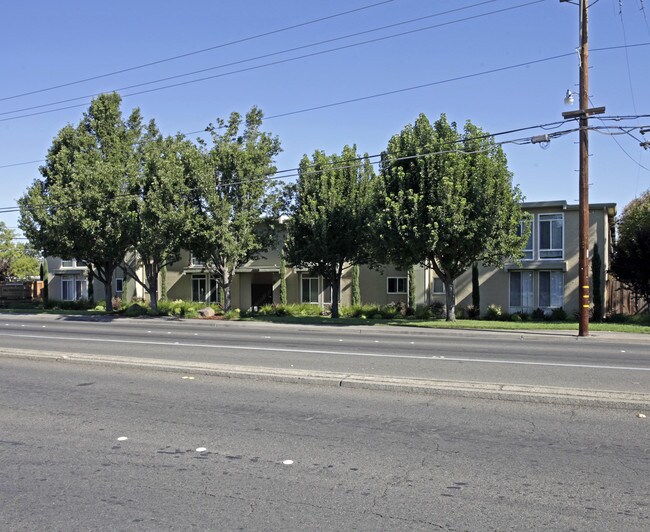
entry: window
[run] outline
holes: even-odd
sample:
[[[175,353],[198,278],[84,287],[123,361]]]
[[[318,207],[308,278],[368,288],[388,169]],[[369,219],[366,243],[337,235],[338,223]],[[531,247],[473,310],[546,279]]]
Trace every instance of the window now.
[[[206,277],[202,276],[194,275],[192,278],[192,301],[197,302],[206,302]]]
[[[75,268],[76,266],[76,259],[62,259],[61,262],[61,267],[64,268]]]
[[[84,298],[84,281],[81,276],[69,275],[61,277],[62,296],[62,300],[67,301],[75,301]]]
[[[302,277],[301,294],[301,303],[310,303],[319,304],[319,291],[318,287],[319,285],[319,281],[318,277]]]
[[[519,313],[517,312],[530,313],[533,309],[533,276],[532,272],[526,271],[512,271],[509,279],[510,291],[509,301],[510,309],[510,313]]]
[[[390,294],[397,294],[395,293],[404,294],[408,293],[407,292],[408,277],[388,277],[387,282],[388,286],[387,291]]]
[[[559,271],[541,271],[539,274],[539,308],[559,308],[563,306],[564,279],[563,272]]]
[[[445,288],[442,279],[436,277],[436,278],[433,279],[433,293],[436,294],[444,294],[445,292]]]
[[[190,255],[190,266],[193,267],[202,267],[204,266],[204,262],[199,261],[197,257],[192,253]]]
[[[123,278],[115,278],[115,290],[116,294],[121,294],[123,291]]]
[[[519,225],[517,232],[517,236],[521,237],[523,235],[530,229],[529,236],[527,242],[523,251],[524,255],[523,260],[533,260],[533,239],[532,220],[522,220]]]
[[[543,214],[539,216],[539,259],[546,259],[563,258],[563,214]]]

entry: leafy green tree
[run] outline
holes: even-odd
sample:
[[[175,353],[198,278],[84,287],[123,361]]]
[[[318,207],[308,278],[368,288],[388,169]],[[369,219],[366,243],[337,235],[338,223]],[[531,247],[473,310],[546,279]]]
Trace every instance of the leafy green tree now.
[[[133,246],[133,259],[125,262],[121,265],[127,275],[140,284],[149,295],[151,307],[155,312],[159,298],[158,279],[163,268],[179,260],[181,250],[189,234],[192,210],[188,197],[190,177],[200,168],[200,154],[195,145],[180,135],[163,138],[153,120],[148,125],[140,147],[140,167],[137,212],[137,222]],[[138,266],[142,266],[145,275],[141,275]]]
[[[382,157],[380,185],[377,189],[378,257],[382,263],[388,261],[407,268],[412,264],[430,265],[445,285],[447,321],[454,321],[456,300],[454,281],[476,261],[499,267],[508,258],[521,256],[525,240],[516,233],[523,215],[520,204],[522,197],[518,188],[513,186],[505,155],[492,138],[468,121],[461,133],[454,122],[449,123],[444,114],[432,125],[422,113],[412,125],[407,125],[401,133],[392,137]]]
[[[625,208],[617,223],[618,233],[618,238],[614,246],[611,269],[617,279],[639,296],[643,297],[646,301],[650,300],[650,189],[639,197],[631,201]]]
[[[44,255],[78,259],[92,265],[96,276],[104,285],[107,310],[112,310],[112,283],[114,271],[123,260],[134,239],[137,220],[139,162],[136,150],[141,140],[141,117],[138,109],[133,110],[128,119],[123,118],[120,108],[121,98],[117,93],[99,95],[95,98],[77,126],[67,125],[55,137],[47,155],[45,164],[40,168],[42,179],[37,179],[19,201],[21,211],[20,226],[34,247],[43,251]]]
[[[0,222],[0,283],[10,279],[23,280],[39,274],[39,262],[38,254],[31,246],[16,241],[16,232],[8,228],[4,222]]]
[[[206,270],[217,278],[224,294],[223,305],[225,310],[231,310],[231,286],[236,268],[261,255],[276,241],[273,233],[278,197],[274,192],[272,177],[276,170],[273,160],[281,150],[279,138],[261,130],[263,115],[262,111],[254,107],[246,115],[242,130],[242,117],[237,113],[232,113],[227,123],[220,119],[216,126],[210,125],[207,129],[212,135],[212,147],[201,145],[202,165],[195,174],[190,193],[193,211],[193,219],[190,242],[192,253],[205,264]]]
[[[322,151],[315,151],[311,160],[305,155],[300,163],[296,197],[293,214],[289,222],[285,250],[288,264],[309,269],[312,273],[321,275],[332,288],[332,318],[339,318],[339,298],[342,272],[346,264],[364,263],[368,254],[369,226],[372,205],[370,189],[375,174],[367,155],[358,157],[355,146],[345,146],[341,155],[327,155]]]

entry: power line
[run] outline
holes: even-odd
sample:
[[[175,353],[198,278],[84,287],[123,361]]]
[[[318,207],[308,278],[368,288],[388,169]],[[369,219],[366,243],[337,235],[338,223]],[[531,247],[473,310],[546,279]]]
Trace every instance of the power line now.
[[[193,71],[130,85],[113,89],[107,92],[118,92],[181,78],[227,67],[276,56],[291,52],[305,49],[387,29],[427,19],[444,15],[497,1],[498,0],[487,0],[479,3],[420,17],[367,30],[341,36],[269,53]],[[95,93],[82,96],[1,112],[0,115],[12,114],[95,97],[102,93]],[[310,56],[301,56],[296,58],[291,58],[291,61],[302,59]],[[359,46],[373,41],[358,43],[348,46]],[[253,68],[260,68],[277,63],[269,63],[269,65],[259,65]],[[223,75],[232,75],[243,71],[234,71]],[[404,35],[405,33],[385,37],[390,38]],[[455,20],[442,25],[456,23]],[[480,16],[485,16],[493,13],[488,13]],[[425,29],[441,26],[437,25]],[[329,53],[330,49],[323,52]],[[545,0],[536,0],[540,2]],[[414,31],[423,31],[419,29]],[[468,19],[460,19],[463,21]]]
[[[529,6],[546,1],[547,0],[534,0],[527,3],[464,18],[368,40],[310,53],[231,71],[145,90],[138,91],[123,95],[124,98],[192,84],[287,63],[365,45],[450,25]],[[297,47],[256,57],[204,69],[123,87],[106,92],[115,92],[158,83],[221,68],[303,49],[387,28],[394,25],[390,25],[380,28],[361,32]],[[62,107],[0,119],[2,122],[86,106],[89,102]],[[0,115],[12,114],[26,110],[41,108],[77,100],[95,97],[102,93],[97,93],[89,95],[0,113]]]
[[[118,70],[78,80],[10,96],[0,98],[0,102],[49,91],[107,77],[156,65],[199,54],[221,48],[253,40],[305,26],[328,20],[393,2],[395,0],[385,0],[373,4],[323,17],[285,27],[213,46],[139,65]]]
[[[236,181],[220,184],[219,187],[226,187],[237,186],[241,184],[270,179],[274,180],[285,179],[299,176],[299,167],[276,171],[271,174],[263,174],[241,181]],[[490,138],[507,134],[546,127],[567,122],[567,121],[525,127],[491,134],[486,134],[468,138],[463,138],[453,141],[442,143],[442,145],[452,145]],[[450,153],[472,154],[487,151],[493,147],[489,146],[484,149],[468,152],[453,150],[442,150],[393,159],[391,162],[414,159],[435,155]],[[532,143],[532,136],[495,142],[494,146],[502,146],[508,144],[523,145]],[[579,131],[579,127],[554,132],[548,135],[550,140]],[[648,126],[636,126],[632,128],[623,128],[619,126],[597,126],[588,128],[592,130],[625,129],[640,129]],[[140,194],[119,194],[105,200],[112,201],[129,198],[139,198]],[[59,204],[45,203],[44,207],[70,207],[79,206],[81,203]],[[20,207],[0,207],[0,214],[19,212]],[[359,157],[351,161],[366,160],[380,158],[383,154],[376,154]],[[327,169],[341,169],[350,168],[349,161],[344,165],[333,165]],[[374,165],[382,162],[378,160],[370,163]],[[307,173],[320,173],[322,170]]]

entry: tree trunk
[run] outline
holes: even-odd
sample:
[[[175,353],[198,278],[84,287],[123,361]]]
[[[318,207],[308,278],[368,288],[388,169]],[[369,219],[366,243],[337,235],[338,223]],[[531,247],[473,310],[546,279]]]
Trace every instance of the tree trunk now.
[[[456,304],[455,289],[454,280],[447,277],[446,276],[443,280],[445,286],[446,298],[446,321],[456,321],[455,310],[456,312]]]
[[[155,266],[156,261],[154,258],[154,261],[145,263],[145,273],[147,280],[147,290],[149,294],[150,300],[150,308],[155,312],[157,311],[158,291],[158,272]]]
[[[223,267],[221,271],[221,279],[222,277],[224,296],[223,307],[226,312],[230,311],[232,303],[231,298],[231,284],[232,280],[231,277],[231,273],[227,267]]]
[[[334,320],[339,318],[339,297],[341,278],[342,271],[336,271],[332,284],[332,297],[331,316]]]
[[[92,266],[89,262],[88,267],[88,287],[87,292],[89,304],[94,307],[94,271]]]
[[[104,277],[103,282],[105,291],[106,312],[113,312],[113,290],[112,283],[115,266],[111,264],[107,263],[104,266]]]

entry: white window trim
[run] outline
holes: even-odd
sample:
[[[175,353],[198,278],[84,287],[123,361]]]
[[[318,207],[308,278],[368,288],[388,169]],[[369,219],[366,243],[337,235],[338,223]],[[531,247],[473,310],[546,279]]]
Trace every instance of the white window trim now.
[[[191,274],[191,300],[193,302],[206,302],[206,298],[208,297],[209,291],[208,277],[207,274]],[[195,280],[199,281],[202,280],[204,284],[205,294],[203,299],[194,299],[194,282]]]
[[[508,301],[509,313],[513,314],[518,313],[529,313],[534,310],[535,294],[535,281],[533,273],[531,270],[510,270],[508,278]],[[523,275],[525,274],[530,275],[531,285],[531,290],[530,294],[531,304],[530,306],[518,305],[511,305],[511,275],[515,273],[520,274],[520,295],[523,296]],[[521,297],[521,303],[523,303],[523,297]]]
[[[192,252],[190,252],[190,267],[204,267],[205,263],[198,260]]]
[[[531,214],[530,224],[531,226],[531,233],[530,237],[531,247],[523,249],[524,253],[529,251],[531,256],[528,259],[525,255],[521,260],[524,261],[531,261],[535,260],[535,217]],[[524,225],[527,220],[520,220],[520,230],[523,234]]]
[[[387,278],[387,284],[386,286],[387,294],[408,294],[408,276],[391,276]],[[395,278],[396,282],[396,291],[390,291],[390,280]],[[399,280],[403,278],[405,287],[404,291],[399,291]]]
[[[61,259],[61,263],[60,265],[61,269],[74,269],[79,267],[81,267],[77,265],[77,260],[73,258],[74,259]],[[64,264],[66,263],[71,263],[69,264]]]
[[[564,250],[566,238],[565,237],[565,220],[564,213],[552,212],[542,213],[537,215],[537,219],[538,233],[539,235],[536,249],[538,258],[541,261],[551,261],[564,260]],[[545,216],[560,216],[562,221],[562,248],[551,248],[542,250],[541,245],[541,223],[546,220],[541,220]],[[560,251],[561,255],[558,257],[541,257],[541,251]],[[550,236],[552,239],[552,230]]]
[[[321,276],[315,276],[307,274],[302,274],[300,280],[300,304],[309,304],[320,305],[322,297],[321,282]],[[304,301],[304,280],[310,280],[310,289],[311,287],[311,281],[316,279],[317,287],[317,292],[318,294],[317,301]]]
[[[537,297],[538,307],[544,309],[549,309],[564,308],[564,303],[565,277],[564,272],[557,270],[539,270],[537,273]],[[562,300],[560,305],[553,305],[552,282],[552,277],[554,273],[556,274],[560,274],[562,278],[562,285],[561,298]],[[549,306],[542,306],[541,301],[541,285],[540,274],[547,273],[549,274]]]
[[[444,282],[441,278],[437,277],[433,277],[431,285],[432,294],[439,295],[443,295],[446,293],[445,288]],[[440,281],[442,285],[442,291],[437,291],[435,290],[436,280]]]

